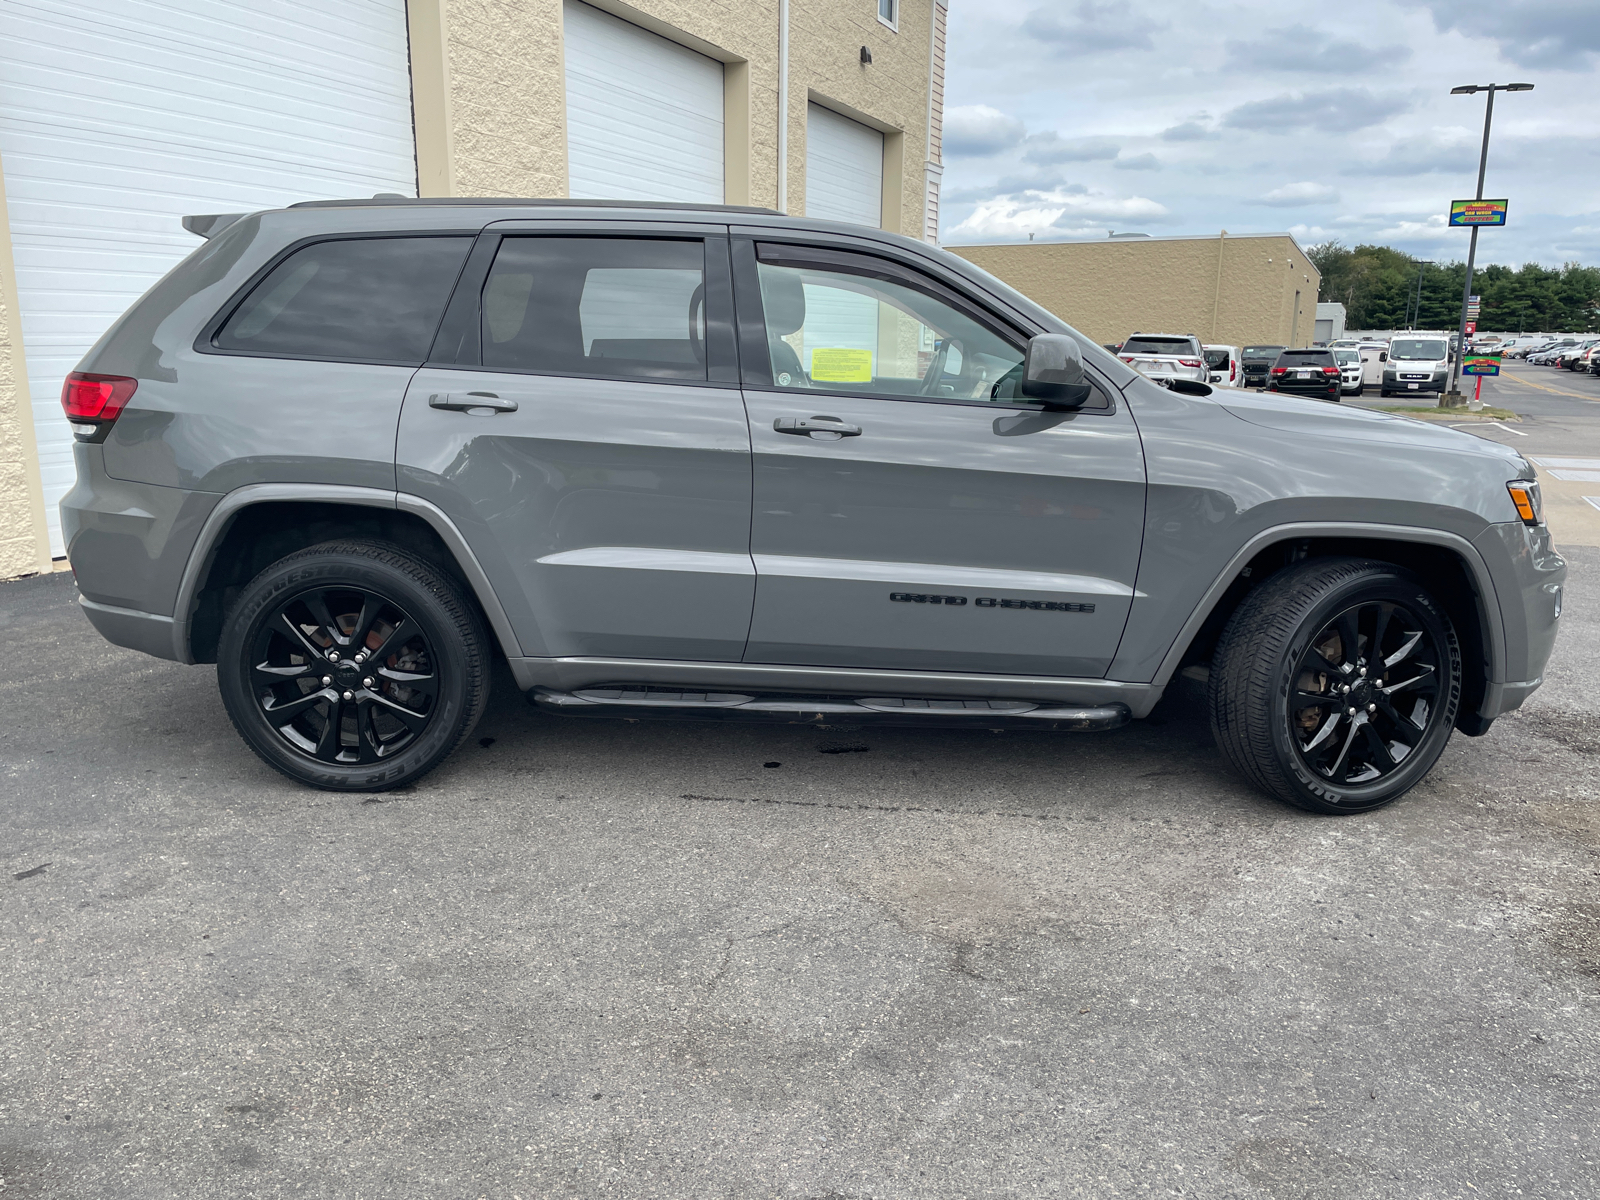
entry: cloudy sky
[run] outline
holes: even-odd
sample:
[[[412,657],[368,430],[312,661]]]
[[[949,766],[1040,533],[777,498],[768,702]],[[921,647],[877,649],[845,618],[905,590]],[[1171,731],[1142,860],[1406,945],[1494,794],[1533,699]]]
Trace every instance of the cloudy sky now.
[[[1484,96],[1450,96],[1449,88],[1462,83],[1533,82],[1534,92],[1497,96],[1485,196],[1510,198],[1508,227],[1479,235],[1479,262],[1600,263],[1600,0],[1344,0],[1312,4],[1297,0],[1055,0],[952,0],[950,15],[942,238],[948,244],[1104,238],[1109,230],[1166,235],[1290,231],[1303,241],[1377,242],[1440,261],[1465,258],[1468,234],[1445,226],[1449,201],[1474,195]]]

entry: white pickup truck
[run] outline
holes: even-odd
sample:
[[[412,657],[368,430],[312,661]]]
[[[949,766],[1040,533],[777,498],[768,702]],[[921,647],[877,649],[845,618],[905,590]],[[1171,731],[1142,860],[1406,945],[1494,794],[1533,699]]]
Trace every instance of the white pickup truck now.
[[[1147,377],[1159,383],[1175,379],[1207,383],[1209,376],[1202,345],[1194,335],[1176,335],[1135,333],[1123,343],[1118,353],[1122,360]]]

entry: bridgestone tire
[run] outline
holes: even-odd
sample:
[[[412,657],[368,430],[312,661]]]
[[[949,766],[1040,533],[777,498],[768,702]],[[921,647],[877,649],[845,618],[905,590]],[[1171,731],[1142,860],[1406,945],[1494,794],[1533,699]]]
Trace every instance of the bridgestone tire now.
[[[1404,795],[1427,774],[1447,745],[1460,701],[1462,672],[1460,646],[1448,617],[1416,576],[1389,563],[1330,558],[1310,560],[1284,569],[1248,594],[1228,620],[1213,657],[1208,682],[1208,706],[1214,739],[1229,764],[1262,791],[1293,806],[1319,814],[1353,814],[1381,807]],[[1436,647],[1437,694],[1414,746],[1388,773],[1371,782],[1337,783],[1310,768],[1300,748],[1290,709],[1290,695],[1312,642],[1338,616],[1356,605],[1401,605]],[[1330,678],[1356,680],[1354,674]]]
[[[242,589],[224,620],[218,652],[218,682],[223,702],[238,733],[262,760],[291,779],[328,790],[364,792],[386,791],[413,782],[442,762],[472,731],[487,706],[490,664],[486,636],[478,610],[449,576],[409,555],[401,546],[377,541],[349,540],[324,543],[285,557],[262,571]],[[254,662],[263,637],[271,637],[275,618],[299,597],[323,590],[337,594],[340,588],[384,598],[408,619],[426,647],[431,681],[436,690],[428,705],[426,723],[387,758],[362,762],[325,761],[291,744],[267,717]],[[336,754],[362,756],[360,749],[339,750],[349,736],[342,718],[328,739]],[[376,657],[362,669],[373,674],[380,692],[392,685],[377,679],[382,664]],[[361,740],[360,724],[351,711],[356,743]],[[316,690],[321,677],[305,685]],[[316,672],[335,668],[319,664]]]

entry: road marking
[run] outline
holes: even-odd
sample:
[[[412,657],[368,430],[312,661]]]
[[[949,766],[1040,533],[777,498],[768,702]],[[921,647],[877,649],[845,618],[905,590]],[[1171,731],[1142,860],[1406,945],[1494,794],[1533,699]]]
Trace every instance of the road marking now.
[[[1552,457],[1532,456],[1532,461],[1542,466],[1554,468],[1566,468],[1582,470],[1593,470],[1600,471],[1600,459],[1586,458]]]
[[[1518,430],[1498,421],[1490,420],[1467,423],[1453,424],[1449,427],[1461,429],[1478,428],[1489,424],[1519,436],[1528,436],[1525,432]]]
[[[1587,400],[1600,403],[1595,396],[1568,391],[1533,382],[1514,375],[1502,375],[1496,378],[1534,388],[1549,393]]]
[[[1556,479],[1571,482],[1600,482],[1600,471],[1585,471],[1566,469],[1547,469],[1549,475]]]
[[[1600,497],[1584,496],[1583,499],[1598,510],[1600,510]]]

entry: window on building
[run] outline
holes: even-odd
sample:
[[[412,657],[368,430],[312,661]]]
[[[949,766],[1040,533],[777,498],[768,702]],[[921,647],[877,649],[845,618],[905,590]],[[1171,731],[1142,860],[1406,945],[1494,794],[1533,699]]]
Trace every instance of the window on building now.
[[[898,0],[877,0],[878,8],[878,16],[881,21],[893,28],[897,28]]]
[[[425,361],[446,303],[472,241],[466,237],[395,237],[333,240],[312,244],[290,255],[264,278],[227,320],[212,342],[219,349],[275,356],[365,362],[419,364]]]
[[[503,240],[483,290],[483,364],[485,368],[618,378],[706,380],[704,340],[704,245],[698,241],[547,237],[516,237]]]

